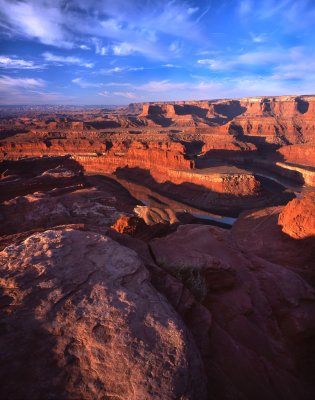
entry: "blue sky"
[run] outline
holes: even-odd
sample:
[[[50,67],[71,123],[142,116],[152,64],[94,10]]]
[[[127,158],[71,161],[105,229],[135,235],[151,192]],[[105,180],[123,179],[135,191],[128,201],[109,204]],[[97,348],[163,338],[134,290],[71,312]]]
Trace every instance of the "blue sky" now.
[[[126,104],[131,102],[226,98],[266,95],[315,94],[315,0],[208,0],[210,1],[114,0],[0,0],[0,104]]]

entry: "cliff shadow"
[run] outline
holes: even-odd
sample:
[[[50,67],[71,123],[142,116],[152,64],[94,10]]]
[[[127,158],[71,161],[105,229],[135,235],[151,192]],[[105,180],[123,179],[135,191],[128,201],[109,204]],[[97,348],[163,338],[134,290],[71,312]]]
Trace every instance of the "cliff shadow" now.
[[[4,139],[15,136],[21,134],[25,134],[29,133],[29,130],[25,129],[11,129],[9,130],[4,130],[0,131],[0,139]]]
[[[108,176],[97,174],[85,176],[85,180],[88,186],[94,187],[99,190],[103,191],[109,195],[115,197],[118,203],[123,209],[127,209],[128,212],[131,212],[136,205],[139,205],[139,201],[122,185],[114,179]],[[128,207],[124,206],[122,205],[128,205]]]
[[[208,109],[196,106],[197,105],[191,105],[187,104],[181,105],[176,104],[175,103],[174,108],[176,115],[195,115],[201,118],[206,118],[206,117],[208,110]]]
[[[282,161],[284,160],[283,156],[276,151],[282,146],[280,144],[272,143],[267,142],[265,136],[257,136],[249,135],[245,134],[243,127],[235,123],[231,123],[229,129],[229,133],[237,139],[238,141],[246,143],[251,143],[255,145],[257,149],[257,154],[261,157],[267,157],[278,161]]]
[[[304,114],[308,112],[309,108],[309,102],[299,97],[298,96],[295,100],[297,104],[297,110],[302,114]]]
[[[161,115],[151,115],[146,118],[152,121],[156,124],[161,126],[162,127],[168,127],[174,124],[173,120],[171,118],[167,118]]]
[[[121,124],[115,121],[114,121],[108,120],[110,121],[101,121],[89,122],[88,125],[95,129],[99,129],[114,128],[120,128],[121,126]]]
[[[207,167],[218,166],[233,165],[237,163],[244,164],[252,157],[257,155],[257,151],[236,150],[212,149],[202,154],[195,159],[195,167],[198,169],[209,168]]]
[[[204,211],[234,217],[238,216],[241,211],[257,208],[267,207],[273,205],[281,205],[285,204],[295,196],[286,192],[284,187],[279,187],[279,191],[276,193],[265,191],[260,195],[251,195],[241,196],[228,193],[222,193],[211,190],[200,185],[189,182],[184,182],[180,184],[173,183],[169,179],[161,183],[154,178],[147,169],[123,167],[116,170],[115,175],[119,178],[150,188],[167,198],[172,199]]]
[[[76,161],[68,155],[67,156],[45,157],[31,157],[18,160],[5,160],[0,163],[0,174],[11,175],[15,175],[31,177],[41,174],[47,170],[56,168],[61,166],[70,170],[76,173],[83,173],[83,167]]]
[[[213,104],[214,112],[220,115],[226,120],[230,121],[236,117],[245,113],[247,109],[247,108],[241,105],[240,101],[236,100],[227,103],[223,103]]]
[[[184,141],[186,140],[176,140],[180,143],[185,147],[185,158],[190,159],[197,159],[197,155],[201,153],[204,145],[205,144],[204,141],[200,140]]]
[[[284,166],[278,165],[278,163],[286,163],[286,161],[283,154],[278,151],[281,147],[281,144],[267,142],[266,137],[262,136],[258,136],[246,135],[242,127],[236,124],[231,124],[229,131],[237,140],[246,143],[251,143],[255,145],[257,149],[253,155],[252,152],[248,152],[243,161],[244,165],[248,167],[255,166],[274,173],[280,177],[283,177],[292,181],[299,186],[303,186],[305,182],[303,174],[298,171],[286,169]],[[279,133],[279,139],[285,141],[285,144],[289,144],[286,138]]]
[[[21,160],[6,160],[0,163],[1,186],[0,197],[0,203],[18,196],[22,196],[33,193],[37,191],[47,191],[59,188],[65,188],[69,186],[75,187],[79,187],[84,185],[83,167],[76,161],[66,156],[56,157],[28,158]],[[62,169],[59,175],[42,174],[49,170],[57,168],[62,167],[66,169],[64,177]],[[68,170],[74,173],[67,174]]]
[[[217,124],[221,125],[226,123],[230,121],[234,118],[242,114],[246,111],[246,107],[241,106],[240,101],[236,100],[225,103],[212,104],[214,115],[213,117],[208,117],[209,108],[200,107],[196,105],[191,105],[187,104],[181,105],[174,105],[174,108],[176,115],[192,115],[202,119],[208,124],[211,125]]]

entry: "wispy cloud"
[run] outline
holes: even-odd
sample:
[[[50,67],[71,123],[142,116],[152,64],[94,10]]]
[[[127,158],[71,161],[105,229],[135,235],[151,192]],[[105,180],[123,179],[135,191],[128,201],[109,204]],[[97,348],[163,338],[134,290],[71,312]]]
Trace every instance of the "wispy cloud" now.
[[[205,66],[211,70],[216,71],[229,71],[238,70],[245,71],[253,67],[268,67],[270,71],[280,65],[284,65],[294,63],[303,60],[308,60],[307,50],[302,47],[294,47],[288,48],[278,47],[268,48],[270,47],[259,50],[237,54],[233,54],[229,56],[223,56],[221,55],[215,58],[207,59],[200,59],[196,62],[200,65]]]
[[[268,36],[266,33],[256,34],[255,34],[251,32],[250,33],[251,38],[254,43],[264,43],[268,40]]]
[[[104,92],[99,92],[98,95],[101,96],[105,97],[109,97],[110,93],[109,91],[102,91]]]
[[[42,101],[44,97],[58,99],[58,89],[66,96],[73,91],[79,102],[96,103],[100,98],[97,93],[103,93],[104,101],[123,102],[140,99],[163,100],[182,98],[207,98],[246,95],[260,90],[265,93],[269,90],[271,94],[277,92],[314,91],[315,4],[314,0],[236,0],[232,1],[160,0],[0,0],[0,30],[2,50],[0,61],[2,99],[14,96]],[[44,89],[37,85],[45,85]]]
[[[209,4],[205,10],[199,15],[195,22],[195,23],[199,23],[201,19],[205,17],[208,12],[209,12],[211,7],[211,3],[209,3]]]
[[[61,56],[55,55],[49,52],[44,52],[43,55],[44,59],[49,62],[59,63],[64,64],[74,64],[87,68],[93,68],[95,64],[91,63],[88,63],[81,59],[77,57],[69,56]]]
[[[0,95],[0,104],[29,104],[54,104],[58,103],[68,104],[76,102],[74,96],[67,96],[61,93],[48,91],[32,90],[25,90],[18,88],[11,88],[10,91],[5,91],[1,90]]]
[[[177,65],[170,63],[166,63],[168,64],[162,64],[161,67],[168,68],[183,68],[179,65]]]
[[[47,92],[43,89],[46,85],[45,81],[41,79],[37,79],[26,77],[22,77],[16,78],[5,75],[0,75],[0,104],[18,104],[43,103],[54,102],[58,101],[58,95],[60,99],[64,96],[62,94],[57,95],[57,93]]]
[[[187,9],[187,13],[190,15],[195,13],[199,11],[199,7],[190,7]]]
[[[98,70],[100,74],[109,75],[126,72],[131,72],[142,71],[146,68],[141,66],[137,67],[131,67],[127,66],[119,67],[121,66],[116,66],[116,67],[105,69]]]
[[[12,33],[31,38],[35,38],[45,44],[56,45],[60,47],[70,48],[74,45],[66,38],[69,36],[63,25],[64,20],[62,12],[61,3],[59,0],[55,2],[49,1],[30,1],[24,2],[8,0],[0,0],[1,18],[2,24]]]
[[[40,69],[45,67],[42,65],[36,64],[32,61],[24,60],[25,59],[20,59],[16,57],[2,56],[0,56],[0,68],[7,69]]]
[[[102,83],[101,85],[105,87],[127,87],[134,88],[135,86],[134,84],[127,82],[108,82],[106,83]]]
[[[266,19],[272,17],[278,13],[283,11],[284,10],[292,4],[292,0],[285,0],[279,1],[271,0],[267,0],[263,2],[262,2],[260,7],[258,9],[259,16]]]
[[[135,98],[140,97],[135,94],[136,93],[130,92],[119,91],[111,93],[116,96],[123,97],[129,99],[137,99]]]
[[[94,38],[99,41],[96,45],[96,53],[102,55],[107,54],[108,44],[115,55],[129,55],[135,52],[141,53],[149,57],[162,59],[167,51],[167,47],[162,39],[165,34],[188,40],[199,40],[202,36],[199,28],[195,23],[195,15],[200,11],[199,20],[203,17],[207,11],[191,6],[187,3],[176,0],[165,2],[154,0],[145,3],[137,1],[118,0],[114,2],[103,0],[87,2],[82,0],[69,0],[65,2],[61,0],[27,0],[23,1],[0,0],[0,23],[10,34],[35,39],[45,44],[66,48],[73,48],[77,47],[83,49],[81,45],[89,47]],[[101,44],[103,38],[107,43],[105,46]]]
[[[142,97],[138,94],[136,94],[132,92],[122,91],[116,91],[112,92],[108,91],[101,91],[103,92],[99,92],[98,95],[103,97],[110,98],[114,98],[114,102],[115,100],[116,102],[117,98],[129,99],[128,100],[140,99]]]
[[[126,42],[124,42],[116,46],[115,44],[113,47],[113,51],[114,55],[121,56],[126,56],[138,51],[136,47]]]
[[[83,78],[76,78],[72,80],[72,84],[73,83],[81,87],[82,88],[98,88],[102,86],[102,83],[99,83],[87,82],[83,80],[81,79]]]
[[[245,19],[247,18],[252,20],[261,22],[264,21],[269,21],[276,18],[276,26],[281,27],[286,31],[295,31],[299,29],[303,29],[313,25],[315,14],[315,3],[311,0],[266,0],[262,1],[248,0],[240,0],[238,7],[238,11],[240,16]]]
[[[80,45],[79,44],[79,48],[82,50],[90,50],[92,49],[88,46],[84,44]]]
[[[95,50],[96,54],[98,54],[102,56],[106,56],[104,55],[108,54],[108,50],[109,50],[108,46],[103,46],[103,44],[101,40],[97,38],[92,38],[92,41],[95,46]]]
[[[182,53],[183,55],[184,45],[181,41],[177,40],[176,40],[169,45],[169,49],[172,55],[176,57],[179,57]]]
[[[45,82],[41,79],[27,78],[13,78],[9,76],[5,75],[1,75],[0,78],[0,88],[3,88],[2,89],[15,87],[22,88],[28,88],[41,87],[45,86]]]
[[[72,80],[71,82],[81,87],[82,88],[93,88],[112,87],[136,87],[133,84],[125,82],[90,82],[83,79],[79,77]]]

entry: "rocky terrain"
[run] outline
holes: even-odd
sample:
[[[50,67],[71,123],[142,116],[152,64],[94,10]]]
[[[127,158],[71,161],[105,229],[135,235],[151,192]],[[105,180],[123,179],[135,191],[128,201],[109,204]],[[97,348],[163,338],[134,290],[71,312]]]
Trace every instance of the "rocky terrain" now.
[[[1,112],[0,129],[0,324],[1,344],[0,398],[17,400],[86,399],[279,400],[312,400],[315,396],[315,167],[314,96],[136,104],[114,109],[31,110]]]

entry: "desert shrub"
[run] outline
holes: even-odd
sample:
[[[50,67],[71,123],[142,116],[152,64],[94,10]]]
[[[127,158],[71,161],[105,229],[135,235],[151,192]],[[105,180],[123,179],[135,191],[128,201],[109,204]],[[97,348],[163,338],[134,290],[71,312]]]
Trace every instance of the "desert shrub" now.
[[[205,278],[201,270],[185,266],[182,266],[175,271],[174,272],[174,276],[180,281],[190,290],[197,300],[202,302],[206,298],[208,291],[208,286]]]

